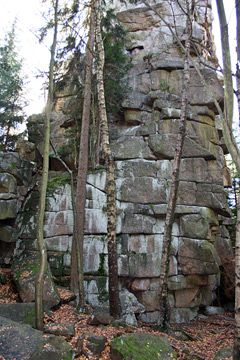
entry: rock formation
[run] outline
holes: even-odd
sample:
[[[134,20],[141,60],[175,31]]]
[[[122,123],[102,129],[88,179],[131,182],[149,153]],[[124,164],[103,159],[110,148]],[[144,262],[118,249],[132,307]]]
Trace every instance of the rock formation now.
[[[158,301],[158,289],[164,221],[171,182],[172,166],[179,124],[181,101],[181,80],[183,68],[183,55],[169,29],[159,18],[156,13],[142,5],[125,7],[116,3],[119,7],[118,19],[128,32],[128,41],[126,50],[131,58],[133,66],[128,75],[131,89],[122,105],[124,116],[119,122],[111,121],[111,147],[114,155],[116,182],[119,285],[121,289],[128,288],[145,307],[146,311],[138,316],[145,322],[156,322],[159,314]],[[170,318],[172,322],[188,321],[196,316],[200,307],[210,305],[215,300],[219,280],[222,251],[232,254],[228,232],[224,226],[226,217],[230,217],[224,186],[229,186],[229,174],[224,161],[224,147],[221,130],[216,127],[216,109],[213,101],[202,84],[195,70],[191,67],[191,75],[186,133],[180,172],[180,183],[172,239],[168,288],[171,309]],[[85,282],[87,301],[95,307],[107,300],[107,284],[108,280],[106,235],[107,229],[106,202],[106,175],[103,168],[99,168],[88,175],[85,219],[84,260]],[[67,183],[55,181],[48,194],[44,231],[49,261],[53,274],[63,281],[70,273],[70,259],[73,222],[70,187]],[[199,65],[202,74],[210,86],[217,100],[222,105],[223,89],[214,69],[215,59],[210,57],[203,47],[213,52],[211,33],[211,2],[203,0],[198,5],[192,33],[197,46],[192,48],[192,53]],[[68,85],[56,94],[56,104],[52,119],[53,142],[57,145],[64,143],[64,131],[73,120],[71,110],[76,110],[77,96],[73,86]],[[21,233],[17,242],[18,250],[37,250],[34,228],[38,194],[35,188],[23,211],[26,221],[22,221]],[[182,11],[175,2],[161,1],[151,1],[152,6],[161,11],[162,16],[178,33],[180,39],[184,42],[185,21]],[[30,141],[34,134],[37,147],[41,154],[41,139],[36,137],[36,129],[40,124],[41,116],[33,116],[29,121]],[[53,155],[52,169],[60,171],[60,167]],[[211,68],[204,66],[196,55],[197,50],[202,60],[210,64]],[[63,178],[60,172],[51,174],[52,179]]]

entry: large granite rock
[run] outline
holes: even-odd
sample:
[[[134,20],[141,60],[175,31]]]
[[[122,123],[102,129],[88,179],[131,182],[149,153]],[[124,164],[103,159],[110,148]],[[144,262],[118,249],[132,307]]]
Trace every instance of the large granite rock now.
[[[138,316],[146,322],[157,321],[159,316],[158,293],[164,225],[171,185],[173,163],[181,114],[181,96],[184,59],[170,31],[156,13],[141,4],[123,4],[116,0],[114,4],[119,10],[118,17],[124,28],[128,30],[126,50],[133,63],[128,75],[131,90],[122,103],[122,111],[117,120],[110,119],[110,142],[115,164],[115,177],[117,205],[117,244],[119,283],[120,290],[131,289],[138,301],[145,306],[145,312]],[[169,279],[168,284],[171,322],[189,321],[196,316],[200,306],[208,306],[214,300],[219,282],[221,257],[232,252],[228,234],[222,219],[231,216],[228,206],[224,186],[230,186],[229,174],[224,159],[226,148],[221,139],[221,131],[216,123],[216,108],[213,101],[202,84],[196,71],[192,68],[190,72],[190,86],[186,126],[186,134],[180,168],[178,193],[170,255]],[[86,299],[93,307],[101,306],[108,298],[107,209],[106,174],[100,148],[101,166],[88,173],[84,236],[84,263]],[[47,197],[44,230],[44,238],[48,252],[48,260],[54,275],[65,282],[70,273],[73,226],[73,221],[70,185],[66,174],[59,172],[61,167],[52,153],[50,167],[50,178]],[[66,84],[57,90],[55,108],[51,115],[51,123],[53,142],[56,148],[67,145],[65,134],[73,125],[81,110],[78,94],[69,71]],[[35,232],[39,194],[39,189],[36,185],[33,192],[25,191],[26,200],[21,208],[22,215],[19,219],[16,255],[21,255],[22,250],[37,251]],[[18,154],[4,155],[0,168],[0,173],[4,173],[0,200],[17,201],[19,189],[25,184],[28,167]],[[214,67],[215,59],[209,59],[203,49],[211,46],[211,7],[207,0],[203,0],[198,6],[193,28],[193,37],[204,46],[198,49],[201,56]],[[165,20],[174,26],[184,43],[186,15],[176,2],[159,2],[151,1],[151,5],[160,11]],[[38,153],[42,153],[43,143],[38,131],[42,132],[44,115],[32,115],[29,121],[29,140],[35,143]],[[223,89],[213,69],[205,68],[199,63],[203,76],[222,107]],[[12,228],[0,228],[0,236],[8,245],[14,238]],[[65,159],[72,170],[75,165],[74,155],[68,153]],[[13,157],[16,164],[16,169],[11,166]]]

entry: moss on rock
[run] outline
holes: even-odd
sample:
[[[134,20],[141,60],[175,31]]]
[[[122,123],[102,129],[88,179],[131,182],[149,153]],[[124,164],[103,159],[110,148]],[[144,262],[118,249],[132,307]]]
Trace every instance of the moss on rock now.
[[[166,359],[178,359],[172,348],[170,343],[167,338],[147,334],[139,333],[126,335],[115,339],[111,343],[112,359],[126,359],[147,360]]]

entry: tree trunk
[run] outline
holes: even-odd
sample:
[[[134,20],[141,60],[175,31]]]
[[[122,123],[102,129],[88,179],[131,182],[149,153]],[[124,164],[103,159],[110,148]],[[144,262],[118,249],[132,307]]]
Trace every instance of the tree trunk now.
[[[175,154],[174,158],[171,189],[168,202],[167,211],[164,229],[162,252],[159,287],[160,317],[159,321],[161,326],[166,327],[168,320],[168,301],[167,297],[168,295],[167,291],[168,281],[169,259],[170,248],[172,236],[172,227],[174,220],[174,216],[177,199],[177,193],[179,185],[179,177],[180,163],[185,135],[187,107],[188,102],[187,99],[190,77],[189,67],[189,63],[190,41],[194,8],[194,0],[192,0],[191,10],[188,3],[188,14],[186,27],[187,31],[187,37],[185,43],[185,50],[186,48],[184,67],[182,88],[181,111],[180,123]]]
[[[8,140],[10,132],[11,125],[9,123],[7,130],[6,137],[5,138],[4,147],[3,151],[6,152],[7,150]]]
[[[237,91],[238,105],[238,110],[240,115],[240,67],[239,69],[240,65],[240,2],[239,0],[235,0],[236,13],[237,25],[236,33],[237,43],[237,60],[236,69],[237,87]],[[239,127],[240,125],[240,116],[239,118]]]
[[[235,360],[240,359],[240,196],[238,197],[237,212],[236,237],[235,254],[235,325],[234,344],[234,358]]]
[[[233,112],[233,84],[232,80],[231,61],[228,32],[228,25],[226,19],[223,2],[223,0],[216,0],[221,32],[221,43],[226,45],[222,48],[223,63],[224,69],[223,76],[224,74],[224,82],[225,90],[224,105],[228,123],[230,128],[232,128]]]
[[[109,141],[109,135],[108,122],[106,110],[103,74],[105,57],[100,25],[99,1],[95,1],[96,23],[96,42],[98,55],[97,68],[97,87],[99,107],[101,132],[102,136],[103,151],[104,155],[106,169],[107,183],[107,216],[108,220],[107,229],[108,251],[109,282],[109,294],[110,314],[115,318],[119,318],[121,315],[121,309],[119,297],[118,282],[117,252],[116,239],[116,208],[115,189],[114,166],[114,161],[112,157]]]
[[[88,166],[88,150],[89,128],[90,119],[91,97],[91,87],[92,65],[93,54],[94,38],[94,8],[92,2],[91,9],[90,20],[89,39],[87,48],[86,69],[83,106],[82,120],[80,142],[79,153],[78,168],[77,181],[76,200],[75,204],[76,210],[76,241],[75,243],[77,256],[78,274],[74,273],[74,277],[78,276],[79,295],[79,309],[84,310],[85,303],[84,298],[84,289],[83,266],[83,252],[84,230],[85,207],[86,199],[86,185]]]
[[[58,6],[58,0],[56,0],[54,7],[54,29],[53,42],[51,48],[51,56],[49,70],[49,81],[48,96],[45,114],[45,137],[43,159],[43,167],[41,185],[40,195],[39,206],[36,229],[36,233],[39,251],[40,253],[40,268],[36,279],[35,290],[35,325],[38,330],[43,330],[43,301],[42,297],[43,293],[43,284],[47,261],[47,253],[46,248],[43,237],[43,229],[45,209],[46,195],[48,178],[49,160],[49,153],[50,131],[50,112],[52,107],[53,99],[53,79],[54,63],[55,53],[57,41],[57,28],[58,22],[57,18]]]

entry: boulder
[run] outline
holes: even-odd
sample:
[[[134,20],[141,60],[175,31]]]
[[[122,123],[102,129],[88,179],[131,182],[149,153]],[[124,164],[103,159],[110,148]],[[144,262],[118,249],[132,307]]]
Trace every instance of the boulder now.
[[[233,348],[223,347],[225,348],[221,348],[217,353],[213,359],[214,360],[219,360],[228,359],[233,357]]]
[[[170,322],[173,323],[188,323],[196,317],[198,313],[198,307],[194,307],[196,308],[171,308],[170,311]]]
[[[0,313],[5,315],[4,316],[4,317],[16,322],[23,324],[34,326],[35,324],[35,304],[33,303],[9,303],[7,304],[0,304]]]
[[[105,325],[109,325],[112,323],[113,319],[109,312],[109,308],[107,307],[100,307],[96,309],[95,309],[93,313],[89,319],[88,320],[88,324],[91,325],[97,325],[101,324]]]
[[[204,310],[205,315],[209,316],[214,315],[223,315],[225,314],[225,310],[221,307],[211,306],[206,306]]]
[[[100,356],[102,351],[104,350],[107,339],[105,336],[102,336],[90,334],[91,335],[87,335],[87,339],[86,346],[94,355],[96,355]]]
[[[139,302],[136,296],[132,293],[131,293],[126,289],[122,291],[121,291],[119,295],[122,312],[122,317],[124,321],[128,324],[133,326],[137,326],[137,321],[135,315],[136,314],[142,313],[145,311],[145,307]]]
[[[140,359],[144,360],[155,359],[160,359],[164,360],[177,359],[177,356],[174,351],[170,343],[166,337],[162,337],[141,333],[137,333],[133,334],[130,334],[118,337],[111,341],[110,348],[111,346],[111,359],[113,360],[130,359],[135,360]]]
[[[58,336],[64,336],[68,338],[69,339],[74,336],[75,336],[75,324],[73,323],[49,323],[44,325],[44,332],[50,334],[52,334]]]
[[[33,253],[25,252],[19,259],[15,258],[12,265],[11,270],[12,275],[21,299],[24,302],[31,302],[35,300],[35,281],[39,270],[40,262],[40,257],[39,253]],[[45,307],[51,308],[59,304],[60,298],[56,287],[54,283],[49,265],[47,267],[44,279],[43,290],[43,303]]]
[[[41,360],[59,360],[74,359],[74,352],[65,340],[53,335],[43,335],[42,332],[32,328],[31,326],[18,323],[4,317],[0,317],[0,328],[1,336],[0,340],[1,356],[5,359],[11,359],[20,360],[24,359]]]

